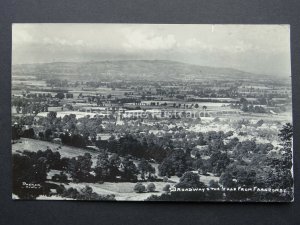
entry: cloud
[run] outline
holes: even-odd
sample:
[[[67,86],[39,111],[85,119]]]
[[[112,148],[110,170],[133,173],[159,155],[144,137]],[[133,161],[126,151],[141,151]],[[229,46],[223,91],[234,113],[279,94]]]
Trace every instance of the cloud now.
[[[87,60],[126,59],[168,59],[209,66],[233,67],[249,71],[261,73],[290,73],[290,39],[288,26],[268,25],[212,25],[148,24],[13,24],[13,63],[28,63],[53,61]]]
[[[125,36],[125,38],[126,42],[122,44],[124,48],[132,51],[133,50],[168,50],[176,48],[177,42],[175,38],[174,35],[169,34],[167,35],[163,35],[157,34],[154,32],[147,32],[139,30],[132,30],[134,31],[129,31]]]
[[[191,38],[187,40],[186,40],[183,45],[181,45],[185,50],[193,52],[201,50],[212,51],[214,48],[214,46],[210,44],[204,42],[196,38]]]
[[[212,53],[241,54],[245,52],[252,51],[259,51],[263,50],[249,43],[247,43],[241,40],[230,41],[226,40],[222,40],[217,42],[209,41],[204,41],[200,39],[202,38],[190,38],[185,41],[180,47],[186,51],[192,53],[198,52],[200,51],[204,51],[208,53]]]
[[[56,38],[51,38],[45,37],[45,39],[44,37],[40,43],[41,44],[51,45],[62,46],[79,47],[85,47],[89,44],[86,43],[82,40],[68,40],[63,38],[59,38],[55,37]]]
[[[12,33],[12,38],[13,46],[19,44],[25,44],[32,43],[34,42],[34,38],[25,27],[18,27],[18,29],[16,29],[16,26],[13,26]]]

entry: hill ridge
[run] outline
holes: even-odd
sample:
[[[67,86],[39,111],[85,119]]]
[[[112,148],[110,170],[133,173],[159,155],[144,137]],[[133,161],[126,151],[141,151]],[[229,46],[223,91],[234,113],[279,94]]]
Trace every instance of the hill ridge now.
[[[111,79],[125,79],[132,80],[130,79],[157,80],[167,80],[202,79],[218,79],[222,78],[235,79],[239,78],[240,79],[252,77],[260,77],[263,75],[248,72],[232,68],[204,66],[169,60],[147,60],[113,60],[97,61],[75,62],[51,62],[45,63],[25,64],[13,65],[12,69],[14,75],[27,75],[27,74],[43,76],[56,77],[79,76],[88,77],[92,79],[110,78]]]

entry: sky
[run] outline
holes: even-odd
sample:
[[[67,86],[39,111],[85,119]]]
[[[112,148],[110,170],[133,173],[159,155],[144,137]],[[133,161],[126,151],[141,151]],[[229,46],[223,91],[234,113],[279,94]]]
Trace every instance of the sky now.
[[[286,76],[291,76],[290,59],[290,29],[288,25],[226,25],[166,24],[44,24],[13,24],[12,33],[12,64],[19,64],[53,62],[72,62],[114,60],[171,60],[204,66],[233,68],[253,73]]]

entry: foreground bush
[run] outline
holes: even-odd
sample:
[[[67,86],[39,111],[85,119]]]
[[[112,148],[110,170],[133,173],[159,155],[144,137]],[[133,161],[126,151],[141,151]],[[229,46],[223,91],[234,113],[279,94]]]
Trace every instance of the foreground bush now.
[[[92,188],[88,186],[86,186],[79,191],[75,188],[71,188],[73,187],[67,189],[63,186],[59,186],[59,188],[57,188],[57,193],[63,197],[68,198],[70,198],[78,200],[98,200],[109,201],[113,201],[115,200],[115,196],[113,195],[100,195],[94,192]]]

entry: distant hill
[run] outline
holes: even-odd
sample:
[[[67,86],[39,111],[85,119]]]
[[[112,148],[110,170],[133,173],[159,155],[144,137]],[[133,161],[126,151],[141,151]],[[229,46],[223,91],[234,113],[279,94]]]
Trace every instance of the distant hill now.
[[[215,79],[237,79],[258,78],[262,76],[260,75],[229,68],[222,68],[202,66],[166,60],[121,60],[117,61],[77,62],[58,62],[52,63],[30,64],[14,65],[12,69],[12,73],[19,76],[34,75],[44,78],[52,78],[71,79],[71,77],[83,80],[99,80],[103,79],[108,80],[114,80],[118,79],[125,80],[176,80]]]

